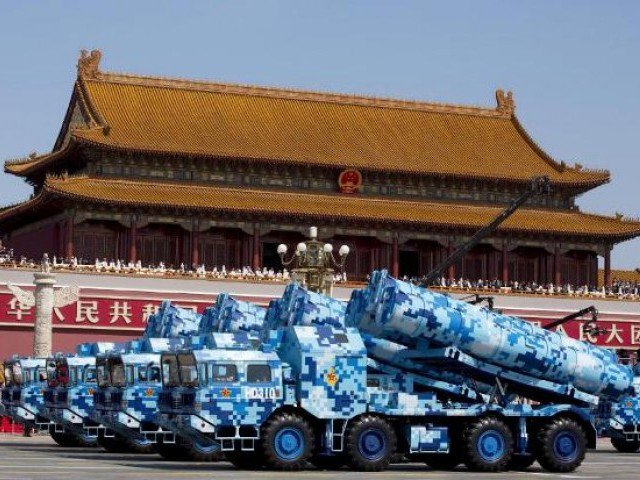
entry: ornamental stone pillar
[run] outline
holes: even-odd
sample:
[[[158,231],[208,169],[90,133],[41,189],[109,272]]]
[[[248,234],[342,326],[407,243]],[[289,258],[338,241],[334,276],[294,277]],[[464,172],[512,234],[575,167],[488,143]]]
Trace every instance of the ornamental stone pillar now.
[[[35,314],[33,351],[34,357],[47,357],[51,355],[52,347],[52,316],[55,308],[59,308],[78,301],[79,291],[77,287],[70,287],[54,290],[55,276],[50,270],[48,255],[44,254],[41,266],[41,271],[34,273],[35,292],[24,290],[10,283],[6,284],[8,288],[23,307],[30,308],[35,307]]]
[[[34,291],[35,307],[34,342],[33,351],[34,357],[47,357],[51,355],[52,347],[52,317],[54,305],[54,296],[55,274],[43,271],[34,273],[35,293]]]

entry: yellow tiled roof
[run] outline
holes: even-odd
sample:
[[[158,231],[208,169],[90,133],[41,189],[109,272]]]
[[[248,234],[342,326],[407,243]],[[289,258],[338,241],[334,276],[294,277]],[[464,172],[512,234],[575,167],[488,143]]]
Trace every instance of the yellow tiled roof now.
[[[608,180],[609,173],[569,168],[554,161],[532,141],[516,119],[511,98],[498,91],[498,108],[481,108],[237,85],[135,76],[100,72],[96,62],[89,73],[80,72],[75,95],[83,104],[89,120],[86,128],[73,128],[71,134],[73,139],[113,148],[137,151],[216,157],[227,157],[368,170],[442,174],[472,177],[528,180],[535,175],[547,175],[554,183],[595,186]],[[7,163],[4,168],[11,173],[22,174],[40,163],[34,159],[23,162]]]
[[[456,227],[478,228],[488,223],[503,209],[493,206],[474,206],[450,203],[441,203],[374,198],[356,195],[307,193],[295,191],[277,191],[183,184],[176,184],[83,177],[48,178],[40,195],[69,198],[84,202],[96,202],[122,206],[139,206],[190,209],[197,211],[236,212],[256,214],[262,213],[328,219],[332,218],[359,221],[372,221],[421,226]],[[640,222],[623,220],[585,213],[521,208],[501,226],[500,230],[603,237],[613,239],[630,238],[640,234]],[[5,212],[0,212],[0,221],[12,214],[12,208]]]
[[[615,281],[629,282],[636,283],[640,283],[640,271],[636,270],[611,270],[611,279]],[[598,272],[599,283],[600,285],[604,283],[604,270],[600,269]]]

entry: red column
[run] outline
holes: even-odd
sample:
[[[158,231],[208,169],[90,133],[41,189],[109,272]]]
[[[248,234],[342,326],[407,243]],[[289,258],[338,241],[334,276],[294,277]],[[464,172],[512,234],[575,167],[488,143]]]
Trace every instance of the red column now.
[[[509,280],[509,254],[506,242],[503,242],[502,249],[502,282],[505,287]]]
[[[66,229],[66,240],[65,257],[70,260],[74,255],[73,234],[74,227],[73,222],[73,217],[67,218]]]
[[[192,266],[194,269],[197,268],[200,262],[199,254],[200,226],[200,220],[198,219],[193,223],[191,239],[192,243],[191,247],[192,257]]]
[[[136,219],[132,215],[131,222],[129,233],[129,260],[132,264],[137,262],[137,245],[136,247],[137,239],[137,230]]]
[[[254,271],[260,269],[260,240],[259,227],[254,225],[253,239],[252,254],[252,268]]]
[[[611,247],[607,245],[605,249],[604,262],[604,284],[607,288],[611,286]]]
[[[392,250],[392,254],[391,275],[397,278],[399,275],[399,251],[398,238],[397,234],[393,234]]]
[[[554,259],[554,284],[557,286],[561,284],[562,280],[561,276],[560,263],[560,250],[559,246],[555,246]]]
[[[56,255],[60,258],[64,258],[65,252],[65,234],[66,226],[65,222],[61,221],[57,223]]]
[[[447,275],[450,280],[456,279],[455,278],[456,273],[455,268],[455,264],[453,264],[448,267]],[[447,248],[447,257],[448,257],[453,254],[454,248],[453,243],[454,242],[450,241]]]

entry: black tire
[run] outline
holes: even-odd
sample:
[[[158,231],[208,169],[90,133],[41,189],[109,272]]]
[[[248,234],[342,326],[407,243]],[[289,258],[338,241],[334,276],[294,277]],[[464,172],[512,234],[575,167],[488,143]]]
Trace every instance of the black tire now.
[[[514,454],[508,464],[507,467],[508,470],[521,471],[525,471],[537,461],[533,455]]]
[[[283,471],[299,471],[305,468],[306,462],[310,459],[314,446],[314,437],[312,428],[305,419],[297,415],[289,413],[280,413],[267,421],[261,429],[260,454],[267,468]]]
[[[364,415],[350,424],[346,436],[346,447],[345,451],[348,465],[354,470],[372,472],[386,470],[396,450],[397,440],[395,432],[389,423],[385,420],[376,416]]]
[[[105,437],[102,435],[100,435],[97,440],[98,445],[109,453],[128,453],[129,443],[122,436],[116,435],[113,437]]]
[[[98,439],[95,437],[91,437],[86,435],[82,435],[70,434],[75,438],[76,446],[83,448],[94,448],[98,446]]]
[[[155,444],[149,441],[145,440],[132,440],[131,438],[128,442],[131,453],[142,454],[151,454],[156,452]]]
[[[199,462],[214,462],[221,461],[224,457],[218,445],[212,446],[206,446],[185,442],[184,446],[186,449],[186,459],[190,461]]]
[[[342,468],[346,465],[347,461],[344,455],[336,454],[334,455],[316,455],[312,456],[308,463],[310,463],[319,470],[326,470],[331,471],[338,470]]]
[[[465,464],[470,470],[482,472],[497,472],[505,470],[512,456],[514,443],[512,432],[504,422],[494,417],[485,417],[474,422],[465,429],[462,439],[463,443],[463,459]]]
[[[438,470],[449,471],[453,470],[462,462],[460,456],[456,454],[448,453],[446,454],[430,454],[423,457],[425,464],[434,470]]]
[[[637,452],[640,448],[640,441],[626,441],[625,439],[615,438],[611,438],[611,443],[615,449],[619,452],[624,453],[633,453]]]
[[[60,432],[50,431],[50,436],[59,446],[67,448],[73,448],[78,447],[77,438],[68,433],[64,433]]]
[[[569,418],[560,417],[549,422],[540,429],[533,444],[535,458],[546,471],[564,473],[573,471],[581,464],[585,457],[587,441],[585,431],[576,421]]]
[[[188,460],[188,449],[184,446],[178,443],[166,443],[158,442],[156,445],[156,451],[164,460],[171,461],[184,461]]]
[[[224,454],[227,461],[229,461],[235,468],[242,470],[256,470],[261,468],[263,464],[263,460],[257,452],[245,451],[229,451]]]

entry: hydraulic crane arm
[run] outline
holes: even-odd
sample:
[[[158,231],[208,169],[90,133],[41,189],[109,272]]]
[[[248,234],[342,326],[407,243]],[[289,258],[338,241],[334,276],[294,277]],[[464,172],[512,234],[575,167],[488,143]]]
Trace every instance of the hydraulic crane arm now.
[[[421,285],[425,287],[431,286],[436,280],[440,278],[443,272],[458,261],[469,251],[477,245],[486,237],[490,235],[522,205],[531,197],[538,194],[545,194],[549,193],[551,186],[548,176],[538,176],[531,179],[530,188],[517,198],[487,225],[478,230],[472,237],[460,246],[448,257],[437,266],[422,279]]]
[[[592,318],[591,317],[591,322],[597,322],[598,316],[598,310],[594,306],[590,306],[585,308],[554,321],[548,324],[543,327],[545,330],[549,330],[563,324],[575,319],[582,317],[582,316],[590,313]]]

